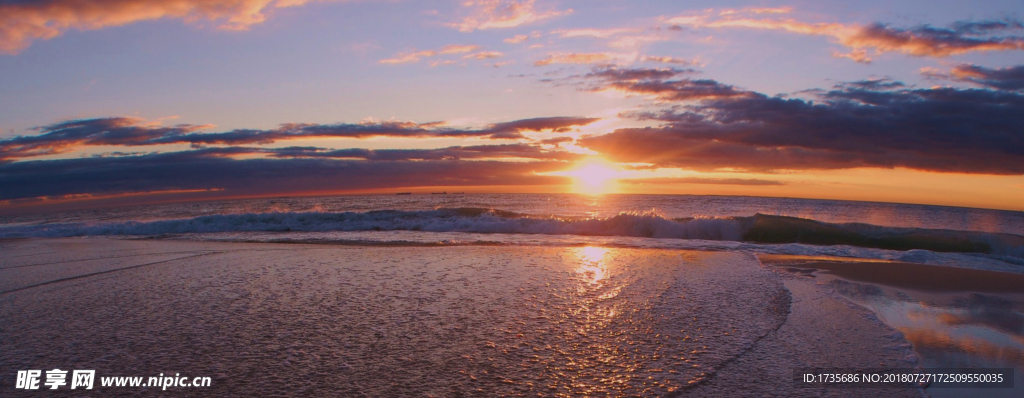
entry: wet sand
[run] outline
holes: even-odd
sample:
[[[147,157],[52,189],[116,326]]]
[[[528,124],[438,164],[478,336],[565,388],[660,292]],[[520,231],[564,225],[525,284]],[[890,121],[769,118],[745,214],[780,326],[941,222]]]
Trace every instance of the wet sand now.
[[[95,387],[103,395],[169,394],[191,396],[723,396],[920,396],[921,390],[797,389],[791,381],[793,367],[904,368],[915,361],[904,340],[861,308],[826,293],[809,279],[764,267],[753,255],[740,253],[582,247],[378,247],[94,239],[10,240],[0,242],[0,387],[4,396],[38,396],[41,392],[12,389],[17,369],[96,369],[97,377],[172,374],[213,377],[213,387],[172,389]]]
[[[1015,389],[928,388],[928,394],[936,398],[950,398],[983,396],[997,398],[1021,397],[1024,390],[1024,275],[944,266],[936,266],[883,261],[866,261],[848,262],[840,258],[760,255],[761,261],[791,274],[791,279],[803,280],[820,286],[824,290],[871,310],[887,325],[899,331],[912,345],[918,357],[920,366],[926,368],[1015,368]]]
[[[967,268],[884,261],[859,261],[837,260],[823,261],[819,258],[808,258],[800,256],[770,255],[760,255],[761,262],[777,266],[821,270],[845,279],[930,292],[972,292],[1005,293],[1024,293],[1024,275]]]

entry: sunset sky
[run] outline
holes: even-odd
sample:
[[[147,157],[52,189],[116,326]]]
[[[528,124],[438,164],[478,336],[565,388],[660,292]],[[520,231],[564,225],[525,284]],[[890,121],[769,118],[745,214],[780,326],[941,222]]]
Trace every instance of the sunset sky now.
[[[755,195],[918,203],[1024,210],[1024,9],[1020,1],[715,2],[564,0],[377,1],[369,0],[0,0],[0,208],[64,202],[187,200],[233,197],[412,191],[637,193]]]

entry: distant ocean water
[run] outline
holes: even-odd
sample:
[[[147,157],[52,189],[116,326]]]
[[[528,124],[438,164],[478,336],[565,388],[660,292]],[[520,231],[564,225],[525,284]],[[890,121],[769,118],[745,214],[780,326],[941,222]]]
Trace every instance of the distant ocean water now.
[[[886,259],[1007,270],[1024,269],[1024,212],[903,204],[780,198],[675,195],[451,194],[443,195],[384,195],[251,199],[180,203],[17,215],[0,217],[0,238],[96,236],[155,237],[175,239],[392,245],[524,244],[539,245],[587,245],[732,250],[784,254],[823,255]]]

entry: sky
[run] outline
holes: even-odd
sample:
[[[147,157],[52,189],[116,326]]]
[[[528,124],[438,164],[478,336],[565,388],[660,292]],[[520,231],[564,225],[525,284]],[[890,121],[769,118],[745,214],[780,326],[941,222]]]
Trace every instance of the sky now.
[[[702,194],[844,199],[1024,210],[1024,9],[1020,2],[884,1],[840,2],[481,0],[456,1],[292,0],[0,0],[0,208],[17,209],[64,203],[138,202],[302,195],[447,191]]]

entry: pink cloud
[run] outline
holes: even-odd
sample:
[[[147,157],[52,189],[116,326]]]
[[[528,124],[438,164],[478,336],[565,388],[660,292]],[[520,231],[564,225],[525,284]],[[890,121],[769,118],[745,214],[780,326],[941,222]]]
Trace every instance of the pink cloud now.
[[[680,65],[696,65],[698,61],[694,60],[670,57],[668,56],[643,56],[640,61],[649,62],[654,62],[671,64]]]
[[[456,28],[463,32],[470,32],[477,30],[512,28],[572,13],[571,9],[563,10],[539,10],[534,6],[535,0],[512,1],[508,0],[471,0],[463,3],[463,5],[472,9],[471,15],[465,17],[459,22],[449,24],[450,27]]]
[[[418,62],[424,58],[434,57],[439,55],[462,54],[469,53],[480,49],[480,46],[474,45],[448,45],[436,50],[432,50],[410,51],[397,54],[391,58],[383,59],[377,62],[384,64],[389,64],[393,65]]]
[[[527,40],[528,40],[529,36],[525,35],[518,35],[502,40],[505,42],[511,44],[516,44],[521,43]]]
[[[504,54],[500,52],[494,51],[488,51],[484,52],[479,52],[463,56],[463,59],[476,59],[481,60],[486,59],[499,58],[503,56]]]
[[[552,64],[585,64],[606,63],[611,61],[615,58],[613,55],[606,53],[556,53],[552,54],[549,54],[547,58],[539,60],[534,63],[535,66],[544,66]]]
[[[869,57],[866,50],[862,49],[854,49],[848,53],[844,53],[837,51],[833,51],[832,56],[836,58],[847,58],[859,63],[869,64],[874,60]]]

